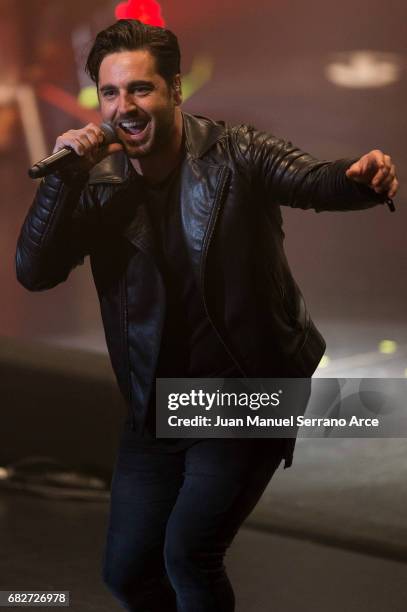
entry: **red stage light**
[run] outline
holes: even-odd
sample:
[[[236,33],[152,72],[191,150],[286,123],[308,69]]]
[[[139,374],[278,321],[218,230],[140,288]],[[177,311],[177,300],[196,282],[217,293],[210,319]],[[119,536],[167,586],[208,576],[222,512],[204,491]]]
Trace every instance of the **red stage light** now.
[[[115,13],[116,19],[137,19],[147,24],[164,27],[165,26],[165,22],[161,14],[161,8],[159,4],[156,0],[129,0],[126,2],[122,2],[116,6]]]

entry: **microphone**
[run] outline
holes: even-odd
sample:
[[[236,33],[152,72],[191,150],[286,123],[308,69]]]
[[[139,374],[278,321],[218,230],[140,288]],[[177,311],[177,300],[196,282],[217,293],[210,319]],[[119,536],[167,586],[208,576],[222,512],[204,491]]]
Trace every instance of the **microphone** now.
[[[391,212],[395,212],[395,206],[393,200],[391,198],[387,197],[385,201],[390,211]]]
[[[62,169],[76,161],[79,161],[83,158],[75,153],[75,151],[68,147],[64,147],[58,151],[39,161],[28,170],[28,175],[33,179],[41,178]],[[100,146],[106,146],[119,141],[114,126],[110,123],[101,123],[100,128],[103,132],[104,138],[103,142]]]

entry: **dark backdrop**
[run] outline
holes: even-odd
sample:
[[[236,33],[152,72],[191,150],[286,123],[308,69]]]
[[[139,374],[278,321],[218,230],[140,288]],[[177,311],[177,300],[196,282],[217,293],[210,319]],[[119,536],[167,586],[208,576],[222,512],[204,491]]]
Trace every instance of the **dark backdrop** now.
[[[371,0],[332,2],[324,0],[287,2],[259,0],[252,2],[216,0],[180,2],[161,1],[162,11],[168,27],[177,32],[183,51],[183,73],[188,74],[199,56],[212,63],[212,77],[185,103],[184,110],[234,122],[247,122],[286,138],[321,159],[358,156],[376,147],[392,154],[398,166],[402,186],[396,201],[397,213],[391,214],[386,207],[355,213],[316,213],[312,211],[284,210],[287,252],[292,269],[315,319],[342,321],[363,317],[381,320],[403,319],[406,301],[406,252],[405,248],[406,192],[404,185],[406,174],[406,27],[407,8],[404,2]],[[57,3],[46,0],[29,0],[19,4],[3,0],[0,33],[0,69],[4,85],[0,88],[0,149],[2,189],[0,235],[2,306],[0,313],[0,335],[65,342],[91,348],[104,348],[97,301],[87,264],[76,270],[65,284],[46,293],[30,294],[16,283],[14,271],[14,251],[17,234],[34,193],[35,185],[25,173],[31,162],[26,130],[12,89],[26,85],[35,96],[46,147],[51,151],[56,136],[62,131],[82,125],[86,122],[43,98],[40,87],[52,85],[75,97],[84,81],[72,36],[86,39],[113,21],[115,2],[102,1]],[[327,71],[334,62],[353,81],[365,78],[364,87],[344,87],[328,79]],[[372,86],[386,68],[387,61],[396,75],[392,83]],[[353,53],[360,51],[370,52],[363,70],[352,64]]]

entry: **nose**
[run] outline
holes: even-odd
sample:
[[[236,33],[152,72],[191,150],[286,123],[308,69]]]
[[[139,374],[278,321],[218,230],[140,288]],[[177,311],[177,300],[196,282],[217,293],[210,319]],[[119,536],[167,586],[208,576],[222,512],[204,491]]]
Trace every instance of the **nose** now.
[[[120,116],[124,115],[129,112],[134,111],[136,107],[134,96],[130,93],[126,91],[122,91],[124,92],[120,92],[118,103],[118,112]]]

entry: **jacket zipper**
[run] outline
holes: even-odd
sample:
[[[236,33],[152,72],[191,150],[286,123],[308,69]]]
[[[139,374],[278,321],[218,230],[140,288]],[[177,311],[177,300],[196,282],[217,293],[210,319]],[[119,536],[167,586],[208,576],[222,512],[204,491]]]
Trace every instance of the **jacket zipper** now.
[[[228,166],[223,166],[221,170],[220,184],[215,195],[215,199],[212,213],[209,222],[209,226],[204,241],[201,268],[200,281],[204,307],[207,317],[220,341],[231,358],[245,379],[247,376],[243,369],[234,355],[227,345],[220,332],[217,328],[209,312],[209,310],[205,295],[205,283],[206,261],[209,248],[216,222],[220,209],[220,205],[223,199],[230,172]]]

